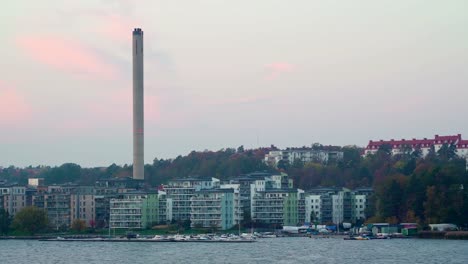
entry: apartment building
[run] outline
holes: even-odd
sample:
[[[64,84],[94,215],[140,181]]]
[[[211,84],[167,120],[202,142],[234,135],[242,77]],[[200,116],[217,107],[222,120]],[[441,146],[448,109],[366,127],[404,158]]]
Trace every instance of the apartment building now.
[[[200,178],[192,177],[190,178],[186,178],[170,181],[167,186],[164,186],[164,190],[166,193],[168,198],[170,198],[172,202],[172,219],[177,221],[181,221],[190,220],[191,208],[191,199],[194,195],[196,191],[200,191],[201,190],[219,188],[220,184],[220,180],[215,178]]]
[[[122,194],[117,197],[110,200],[110,228],[117,229],[141,229],[150,228],[159,221],[158,194],[157,192],[145,192],[135,191]]]
[[[71,215],[70,220],[72,224],[76,220],[83,220],[86,224],[87,227],[96,227],[96,205],[95,200],[94,187],[90,186],[81,186],[76,188],[70,196],[70,207]]]
[[[28,206],[27,201],[27,188],[23,186],[16,185],[4,186],[0,186],[0,197],[1,195],[0,201],[2,201],[2,205],[3,209],[7,211],[11,216],[13,216],[22,209],[27,206]]]
[[[71,224],[71,208],[70,193],[66,193],[56,187],[46,192],[40,192],[36,193],[33,197],[33,205],[39,208],[44,209],[47,213],[49,223],[51,227],[57,230],[63,229],[67,229]]]
[[[262,224],[283,226],[285,225],[289,226],[290,225],[294,226],[300,224],[299,219],[304,217],[299,215],[299,201],[302,190],[294,189],[267,189],[255,192],[252,199],[252,221],[256,223]]]
[[[441,149],[443,145],[451,145],[455,146],[456,150],[456,154],[459,158],[463,158],[467,161],[466,164],[466,170],[468,170],[468,140],[463,140],[461,133],[456,135],[442,136],[436,135],[430,139],[426,138],[422,139],[418,139],[414,138],[410,140],[403,139],[399,140],[384,140],[374,141],[370,140],[364,151],[363,156],[374,154],[379,150],[381,146],[385,145],[390,146],[392,155],[407,153],[411,153],[417,149],[421,151],[422,158],[428,155],[433,148],[436,153]]]
[[[280,150],[270,151],[265,157],[264,161],[272,166],[276,167],[280,161],[285,162],[293,164],[295,160],[299,160],[304,163],[311,162],[317,162],[326,164],[332,161],[338,161],[343,159],[344,152],[340,151],[338,147],[331,147],[323,147],[323,149],[318,149],[310,147],[296,148],[288,148],[284,150]]]
[[[355,223],[356,221],[366,219],[366,209],[369,205],[369,201],[368,197],[372,194],[373,190],[370,188],[359,188],[354,190],[350,190],[345,188],[314,188],[308,192],[305,197],[305,222],[323,224],[339,224],[344,222]]]
[[[215,228],[223,230],[229,229],[240,223],[242,217],[242,213],[239,195],[239,185],[229,184],[231,185],[225,185],[217,189],[204,189],[197,191],[191,199],[191,216],[190,218],[192,227],[211,228]]]

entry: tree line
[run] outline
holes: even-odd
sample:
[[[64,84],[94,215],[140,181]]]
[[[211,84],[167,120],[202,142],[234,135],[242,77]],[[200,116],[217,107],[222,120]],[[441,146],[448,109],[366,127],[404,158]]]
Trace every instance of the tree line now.
[[[263,162],[265,154],[277,147],[250,149],[246,150],[241,146],[237,148],[228,148],[217,151],[193,151],[185,156],[179,156],[174,159],[154,159],[153,164],[145,164],[145,181],[150,187],[164,184],[171,180],[191,176],[214,177],[225,180],[247,173],[258,171],[276,172],[281,171],[287,173],[294,181],[295,187],[307,190],[317,186],[354,188],[361,187],[373,187],[375,193],[371,198],[371,205],[367,211],[369,221],[380,222],[417,222],[423,224],[447,222],[463,225],[468,222],[468,174],[466,170],[466,161],[457,157],[455,145],[444,145],[437,153],[433,148],[423,159],[421,149],[402,148],[401,154],[392,155],[390,146],[384,144],[375,154],[362,157],[362,149],[355,147],[343,147],[344,156],[342,160],[325,163],[315,162],[303,163],[299,159],[291,163],[281,161],[275,169]],[[121,166],[114,164],[104,168],[83,168],[76,164],[67,163],[57,167],[30,167],[24,168],[8,167],[0,170],[0,178],[26,185],[28,177],[44,177],[46,184],[58,184],[70,182],[86,185],[93,185],[97,180],[118,177],[130,177],[132,173],[132,166],[126,165]]]

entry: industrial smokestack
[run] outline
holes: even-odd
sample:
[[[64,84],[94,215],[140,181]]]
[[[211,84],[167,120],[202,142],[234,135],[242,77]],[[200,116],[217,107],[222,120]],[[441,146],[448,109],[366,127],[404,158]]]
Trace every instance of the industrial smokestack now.
[[[143,31],[139,28],[135,28],[133,32],[133,179],[144,180],[144,107],[143,72]]]

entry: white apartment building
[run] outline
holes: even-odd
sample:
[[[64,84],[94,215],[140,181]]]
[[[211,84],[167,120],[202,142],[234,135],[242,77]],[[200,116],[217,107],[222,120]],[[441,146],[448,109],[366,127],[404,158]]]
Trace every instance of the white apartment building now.
[[[179,221],[189,220],[191,212],[191,199],[194,195],[196,191],[207,189],[219,188],[220,184],[220,180],[216,178],[184,178],[186,179],[181,179],[170,181],[168,185],[163,187],[166,193],[167,193],[167,197],[172,200],[172,219]]]
[[[467,159],[466,166],[467,171],[468,169],[468,140],[463,140],[461,134],[457,135],[447,136],[441,136],[437,135],[432,139],[425,138],[423,139],[419,139],[405,140],[407,139],[395,140],[393,139],[385,141],[385,140],[374,141],[370,140],[369,143],[365,149],[363,155],[375,154],[379,149],[383,145],[389,145],[391,148],[392,155],[402,154],[406,151],[410,151],[412,152],[417,149],[421,150],[422,157],[426,157],[429,153],[432,147],[437,153],[444,144],[451,145],[455,145],[456,149],[456,153],[458,157]]]
[[[361,194],[358,194],[354,195],[354,218],[357,219],[366,219],[366,214],[365,214],[367,203],[367,195]]]
[[[311,223],[316,222],[321,222],[321,207],[322,209],[321,202],[321,196],[319,195],[306,195],[305,198],[305,222]],[[311,219],[311,216],[313,216],[313,219]]]
[[[350,190],[345,188],[317,188],[311,190],[305,197],[305,222],[311,222],[311,213],[316,218],[312,222],[316,222],[322,224],[329,223],[340,224],[344,222],[354,223],[360,219],[366,219],[366,209],[369,205],[368,196],[372,193],[372,189],[368,188],[359,188],[354,190]]]
[[[315,161],[313,162],[327,163],[330,161],[343,160],[343,151],[333,150],[318,149],[308,148],[289,148],[285,150],[271,151],[266,155],[264,160],[266,163],[276,167],[280,161],[290,162],[288,164],[293,164],[295,160],[299,160],[305,163]]]
[[[159,222],[159,206],[158,193],[154,192],[143,192],[135,191],[122,194],[117,197],[110,200],[110,228],[117,229],[142,229],[149,228]],[[164,199],[163,203],[165,206],[166,202]]]
[[[221,188],[217,189],[204,189],[196,192],[194,196],[191,199],[191,227],[216,228],[224,230],[229,229],[240,223],[242,219],[242,209],[240,208],[239,185],[230,184],[228,185],[221,185]]]

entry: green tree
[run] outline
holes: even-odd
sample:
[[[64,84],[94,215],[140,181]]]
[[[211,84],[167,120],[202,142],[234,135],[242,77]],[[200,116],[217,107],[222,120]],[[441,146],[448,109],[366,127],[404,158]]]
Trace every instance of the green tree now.
[[[33,235],[40,231],[45,229],[48,225],[48,221],[46,212],[42,209],[32,206],[26,207],[19,211],[15,216],[13,220],[13,228],[20,231],[25,232],[31,235]]]
[[[438,149],[437,154],[442,160],[447,161],[456,158],[457,154],[455,153],[457,152],[455,144],[443,144],[439,150]]]
[[[277,167],[278,169],[288,171],[290,168],[291,167],[289,161],[287,160],[280,160],[277,165]]]
[[[11,222],[11,218],[9,214],[6,210],[2,209],[0,209],[0,235],[6,235],[8,234]]]

